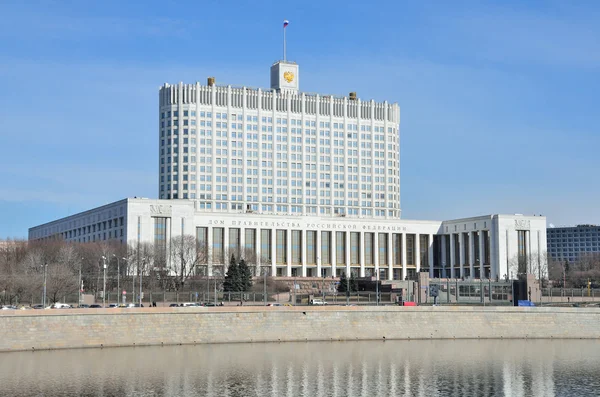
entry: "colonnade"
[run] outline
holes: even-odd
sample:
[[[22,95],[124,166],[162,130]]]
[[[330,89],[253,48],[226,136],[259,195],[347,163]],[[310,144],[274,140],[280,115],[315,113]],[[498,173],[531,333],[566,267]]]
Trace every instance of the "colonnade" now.
[[[272,276],[303,277],[337,277],[344,273],[348,275],[353,272],[360,277],[380,275],[381,279],[394,280],[405,280],[412,270],[417,273],[426,268],[432,278],[434,267],[434,233],[398,233],[357,230],[302,230],[270,228],[266,229],[218,227],[199,227],[198,235],[206,236],[206,241],[199,241],[199,246],[207,247],[209,275],[213,276],[213,267],[227,263],[230,255],[241,256],[255,255],[256,262]],[[306,243],[309,232],[314,243],[310,246]],[[309,257],[315,259],[311,264],[308,260]],[[251,237],[251,241],[246,241],[246,237]],[[262,241],[266,237],[269,241]]]

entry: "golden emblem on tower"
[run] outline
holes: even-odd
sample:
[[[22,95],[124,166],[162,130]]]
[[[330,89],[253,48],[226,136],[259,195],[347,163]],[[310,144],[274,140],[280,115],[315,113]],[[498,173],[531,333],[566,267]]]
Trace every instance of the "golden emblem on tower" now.
[[[289,83],[291,83],[293,81],[294,77],[294,73],[293,73],[289,71],[285,71],[283,75],[284,79]]]

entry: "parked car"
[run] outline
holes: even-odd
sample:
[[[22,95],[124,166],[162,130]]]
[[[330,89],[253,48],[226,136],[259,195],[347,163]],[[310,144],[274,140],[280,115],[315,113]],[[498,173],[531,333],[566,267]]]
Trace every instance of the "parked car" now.
[[[265,306],[274,307],[284,306],[284,305],[280,303],[275,302],[273,303],[269,303]]]
[[[41,309],[44,309],[44,306],[42,304],[38,304],[36,305],[35,305],[31,308],[39,310]]]
[[[81,304],[77,307],[80,308],[90,308],[90,305],[88,304]]]
[[[327,305],[327,302],[320,298],[313,298],[315,299],[311,299],[309,303],[311,305]]]
[[[99,304],[93,304],[89,305],[89,308],[101,308],[103,307]]]
[[[138,303],[129,303],[124,307],[129,308],[139,308],[140,306],[140,304]],[[144,307],[142,303],[141,307]]]
[[[119,306],[119,304],[117,303],[111,303],[110,305],[109,303],[109,308],[118,308]]]
[[[175,303],[172,303],[168,306],[171,307],[179,307],[179,304]]]
[[[51,309],[68,309],[72,307],[69,304],[57,302],[50,306]]]
[[[180,303],[180,307],[194,307],[203,306],[200,303],[192,302],[191,302]]]
[[[218,306],[213,302],[207,302],[203,304],[205,305],[203,306],[208,307],[213,307]]]
[[[17,310],[17,307],[13,305],[5,305],[1,306],[0,310]]]

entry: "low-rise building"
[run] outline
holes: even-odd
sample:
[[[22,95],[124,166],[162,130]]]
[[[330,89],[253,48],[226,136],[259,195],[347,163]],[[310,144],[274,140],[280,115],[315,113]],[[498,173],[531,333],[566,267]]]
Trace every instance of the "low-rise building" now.
[[[179,236],[194,236],[198,250],[205,252],[203,263],[207,273],[212,275],[214,268],[227,263],[230,256],[245,257],[260,270],[266,270],[271,276],[320,277],[338,276],[351,271],[361,277],[376,276],[378,271],[381,279],[398,280],[415,277],[417,272],[429,271],[430,277],[475,278],[503,278],[516,276],[519,258],[526,261],[529,269],[534,269],[543,261],[546,244],[546,217],[517,215],[490,215],[445,221],[333,217],[272,215],[251,211],[241,211],[237,213],[214,213],[198,208],[198,200],[163,200],[139,198],[129,198],[29,229],[29,240],[57,238],[80,243],[114,240],[129,244],[131,250],[141,244],[152,244],[155,252],[163,252],[164,261],[173,261],[171,242]],[[170,269],[176,268],[176,263],[171,263]]]

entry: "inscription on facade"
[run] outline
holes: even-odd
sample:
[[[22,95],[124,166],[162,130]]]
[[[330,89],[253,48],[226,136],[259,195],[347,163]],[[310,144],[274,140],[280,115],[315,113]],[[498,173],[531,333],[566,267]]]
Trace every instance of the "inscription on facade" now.
[[[171,214],[171,206],[163,205],[150,205],[150,211],[152,215],[161,215],[170,216]]]
[[[530,220],[525,220],[515,219],[515,229],[520,230],[529,230],[530,228]]]
[[[280,228],[291,228],[311,230],[352,230],[401,232],[408,230],[405,226],[371,225],[361,225],[346,223],[312,223],[277,221],[242,220],[227,220],[213,219],[208,221],[208,225],[220,226],[249,227]]]

